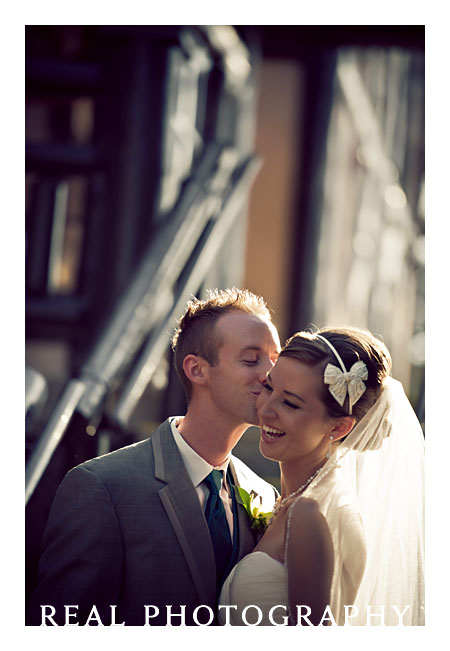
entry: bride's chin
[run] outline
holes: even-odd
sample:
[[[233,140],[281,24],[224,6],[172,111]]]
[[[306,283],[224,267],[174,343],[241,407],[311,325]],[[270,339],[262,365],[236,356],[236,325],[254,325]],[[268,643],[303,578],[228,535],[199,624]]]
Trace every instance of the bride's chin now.
[[[262,455],[266,458],[273,461],[279,461],[279,459],[274,456],[273,453],[272,454],[270,450],[265,450],[265,446],[263,441],[260,439],[259,445],[259,449]]]

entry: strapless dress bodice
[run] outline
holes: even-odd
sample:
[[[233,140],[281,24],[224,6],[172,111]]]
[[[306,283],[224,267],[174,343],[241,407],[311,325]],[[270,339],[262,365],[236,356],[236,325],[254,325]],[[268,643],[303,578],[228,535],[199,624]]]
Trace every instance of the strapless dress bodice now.
[[[229,609],[219,608],[219,620],[222,625],[242,626],[255,624],[259,620],[259,625],[265,625],[270,626],[287,624],[287,605],[288,601],[287,592],[287,579],[284,565],[263,551],[256,551],[247,555],[235,566],[225,582],[220,595],[219,606],[233,606]],[[227,623],[226,614],[227,609],[229,613],[229,618]]]

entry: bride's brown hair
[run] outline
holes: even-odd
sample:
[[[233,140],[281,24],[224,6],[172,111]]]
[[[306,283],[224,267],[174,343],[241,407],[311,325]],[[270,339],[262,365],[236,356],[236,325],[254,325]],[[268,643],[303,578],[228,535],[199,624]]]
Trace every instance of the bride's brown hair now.
[[[392,365],[390,353],[383,342],[366,329],[352,326],[342,327],[325,327],[315,332],[307,331],[298,332],[288,339],[280,354],[282,356],[294,358],[310,366],[317,367],[320,373],[323,373],[328,363],[341,367],[330,347],[315,335],[318,334],[327,339],[338,352],[348,372],[354,363],[360,360],[364,361],[368,370],[368,378],[365,382],[366,390],[363,395],[353,407],[352,414],[358,422],[375,402],[381,393],[384,381],[390,373]],[[338,418],[349,414],[348,399],[347,395],[342,408],[329,391],[328,385],[324,384],[321,398],[330,417]]]

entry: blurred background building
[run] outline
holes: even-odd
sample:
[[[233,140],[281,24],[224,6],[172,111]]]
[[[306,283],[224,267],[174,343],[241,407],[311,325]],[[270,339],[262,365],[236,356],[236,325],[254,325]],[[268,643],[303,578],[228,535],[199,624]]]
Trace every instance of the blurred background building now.
[[[28,26],[26,30],[26,519],[27,589],[33,588],[42,532],[57,485],[69,468],[89,458],[146,437],[167,416],[185,412],[184,394],[172,368],[169,338],[191,294],[202,297],[208,288],[245,287],[266,297],[282,340],[306,326],[349,323],[365,326],[383,338],[394,359],[393,375],[402,381],[419,418],[424,423],[424,26]],[[251,428],[235,450],[255,470],[277,484],[277,466],[259,455],[257,428]]]

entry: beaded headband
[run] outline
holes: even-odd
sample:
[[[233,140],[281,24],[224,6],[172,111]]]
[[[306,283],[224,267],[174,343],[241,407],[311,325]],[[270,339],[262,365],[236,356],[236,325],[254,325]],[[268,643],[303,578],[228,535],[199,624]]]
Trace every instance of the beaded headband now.
[[[325,342],[332,351],[341,366],[341,370],[336,366],[329,363],[326,367],[324,373],[324,383],[329,385],[329,391],[338,403],[343,406],[348,391],[349,399],[349,414],[352,415],[352,407],[359,400],[366,390],[366,386],[363,381],[368,379],[368,370],[366,364],[361,360],[354,363],[348,372],[339,354],[332,344],[323,336],[316,334],[315,336]]]

